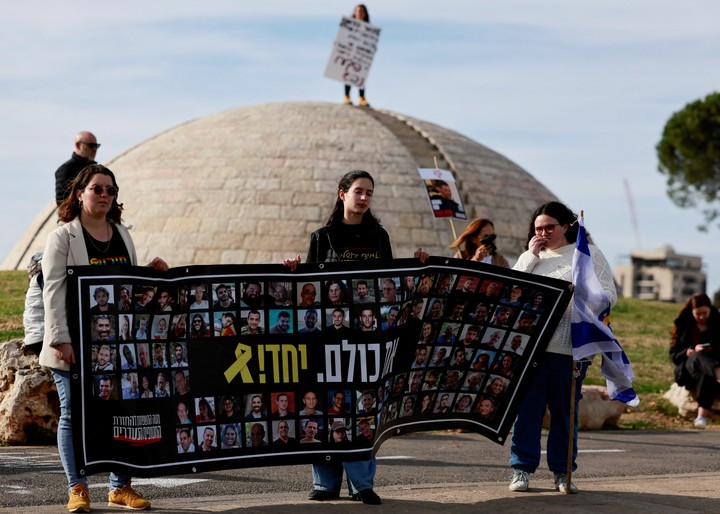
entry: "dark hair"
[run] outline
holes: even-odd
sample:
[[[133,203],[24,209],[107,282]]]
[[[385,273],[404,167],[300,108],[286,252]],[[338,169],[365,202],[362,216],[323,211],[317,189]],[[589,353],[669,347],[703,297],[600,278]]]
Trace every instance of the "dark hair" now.
[[[191,338],[205,337],[207,330],[207,325],[202,315],[198,313],[194,314],[191,322],[190,335]],[[194,324],[196,319],[200,318],[201,324],[200,329],[196,329]]]
[[[528,236],[525,245],[525,249],[528,249],[529,241],[536,235],[535,230],[535,221],[539,216],[544,214],[556,219],[560,225],[568,225],[568,229],[565,234],[568,243],[575,243],[578,231],[577,216],[566,206],[559,202],[552,201],[539,206],[532,214],[528,230]]]
[[[365,18],[363,21],[370,23],[370,19],[369,14],[367,7],[363,4],[358,4],[354,7],[353,12],[353,16],[355,11],[358,7],[362,7],[364,9],[365,13]]]
[[[109,297],[109,293],[108,290],[104,287],[100,286],[95,289],[93,293],[93,298],[97,298],[96,297],[97,294],[102,292],[103,293],[107,296]]]
[[[211,420],[215,418],[215,414],[212,407],[207,399],[203,397],[203,398],[200,399],[198,403],[198,407],[199,407],[203,405],[207,406],[208,416]]]
[[[100,174],[108,176],[111,178],[113,186],[117,189],[116,179],[112,171],[98,163],[84,167],[71,183],[68,189],[69,191],[68,195],[58,208],[58,214],[61,221],[67,223],[79,216],[82,210],[81,203],[77,196],[77,192],[85,189],[95,175]],[[121,223],[121,213],[123,209],[123,204],[118,203],[118,192],[112,199],[111,208],[106,215],[107,220],[114,223]]]
[[[370,180],[374,187],[374,180],[368,172],[363,170],[354,170],[347,173],[340,178],[338,182],[338,193],[335,205],[331,214],[326,221],[326,225],[341,224],[344,218],[344,206],[343,202],[340,198],[340,192],[347,193],[350,189],[355,181],[359,179],[366,179]],[[380,226],[380,221],[372,214],[369,208],[363,216],[361,225]]]
[[[712,313],[717,310],[713,305],[711,300],[707,294],[703,293],[695,293],[684,304],[673,324],[671,332],[671,342],[670,346],[673,347],[677,345],[679,340],[681,326],[696,322],[691,311],[701,307],[708,307]]]
[[[333,284],[337,284],[340,289],[341,293],[341,303],[349,303],[349,294],[346,286],[344,282],[340,280],[329,280],[325,285],[325,293],[327,298],[327,296],[330,288]]]

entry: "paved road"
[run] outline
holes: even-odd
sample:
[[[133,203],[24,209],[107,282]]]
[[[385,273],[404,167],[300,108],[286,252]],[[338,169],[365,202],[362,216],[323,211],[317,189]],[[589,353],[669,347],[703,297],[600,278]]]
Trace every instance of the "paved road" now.
[[[507,467],[508,449],[474,434],[442,433],[418,434],[392,439],[384,443],[380,450],[376,489],[385,501],[382,507],[372,507],[344,500],[323,504],[305,501],[311,484],[308,465],[220,471],[199,474],[134,480],[134,484],[153,502],[153,512],[201,511],[206,512],[297,512],[298,508],[304,512],[370,511],[375,512],[467,512],[468,506],[475,505],[488,512],[507,512],[530,509],[534,512],[617,512],[618,508],[641,512],[720,512],[720,430],[688,430],[684,431],[615,431],[581,432],[579,470],[574,476],[582,494],[566,496],[553,492],[551,474],[544,466],[531,478],[531,493],[511,493],[507,488],[510,474]],[[65,479],[55,447],[0,447],[0,511],[63,512],[66,499]],[[93,512],[114,511],[105,507],[106,483],[103,474],[90,478]]]

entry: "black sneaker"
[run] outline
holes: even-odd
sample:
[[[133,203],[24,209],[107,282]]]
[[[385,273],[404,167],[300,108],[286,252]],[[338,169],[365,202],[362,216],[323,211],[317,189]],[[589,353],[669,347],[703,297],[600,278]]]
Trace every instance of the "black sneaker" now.
[[[352,496],[355,500],[355,496],[359,496],[358,500],[362,500],[364,504],[374,505],[378,505],[382,504],[381,498],[371,489],[366,489],[361,491],[356,495]]]
[[[333,491],[317,490],[313,489],[310,493],[308,499],[315,501],[325,501],[337,499],[340,497],[339,492]]]

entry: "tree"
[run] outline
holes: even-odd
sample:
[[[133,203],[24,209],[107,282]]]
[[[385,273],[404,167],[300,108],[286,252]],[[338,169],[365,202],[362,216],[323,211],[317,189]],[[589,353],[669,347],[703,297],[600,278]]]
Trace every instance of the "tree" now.
[[[697,100],[688,104],[681,110],[673,114],[665,125],[662,137],[656,148],[659,161],[658,170],[662,175],[667,175],[667,194],[676,205],[683,208],[695,208],[705,203],[702,212],[708,224],[720,217],[720,159],[720,93],[711,93],[703,100]],[[706,231],[708,227],[698,227]]]

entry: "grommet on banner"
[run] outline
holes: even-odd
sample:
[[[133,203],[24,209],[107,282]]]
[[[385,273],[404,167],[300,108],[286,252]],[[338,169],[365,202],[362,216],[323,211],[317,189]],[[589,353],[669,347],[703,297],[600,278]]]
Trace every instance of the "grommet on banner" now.
[[[397,429],[396,430],[396,434],[399,434],[397,435],[401,434],[401,430],[399,428]]]
[[[329,462],[332,460],[332,456],[328,455],[325,458],[326,461]]]
[[[79,375],[76,373],[72,375],[72,379],[76,380],[79,379]]]
[[[324,263],[321,263],[318,265],[319,269],[324,269],[325,265],[324,267]]]
[[[72,275],[74,272],[74,270],[70,269],[66,272],[68,272],[68,275]]]
[[[197,471],[198,471],[196,467],[192,467],[191,470],[193,473],[197,473]]]

